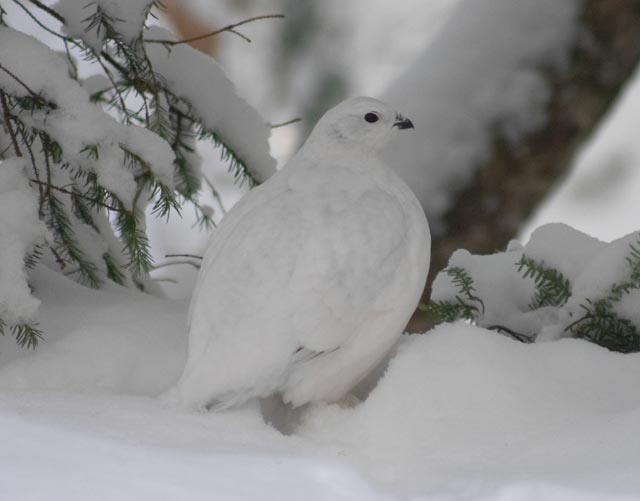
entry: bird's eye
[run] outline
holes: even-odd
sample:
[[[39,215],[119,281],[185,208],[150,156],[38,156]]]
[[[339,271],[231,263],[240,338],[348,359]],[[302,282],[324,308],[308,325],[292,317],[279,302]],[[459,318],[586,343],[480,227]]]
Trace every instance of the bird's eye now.
[[[380,117],[379,116],[377,113],[373,112],[368,112],[364,117],[365,121],[366,121],[369,123],[374,123],[378,121]]]

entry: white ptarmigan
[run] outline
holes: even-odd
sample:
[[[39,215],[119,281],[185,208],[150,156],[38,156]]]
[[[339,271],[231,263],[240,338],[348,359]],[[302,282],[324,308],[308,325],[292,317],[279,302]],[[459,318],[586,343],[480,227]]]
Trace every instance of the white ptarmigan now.
[[[190,308],[188,358],[184,372],[171,393],[182,405],[220,409],[238,405],[252,398],[280,394],[284,401],[296,406],[311,402],[331,402],[338,401],[379,363],[397,341],[417,305],[426,280],[430,256],[430,235],[423,209],[408,186],[381,160],[377,153],[396,130],[413,128],[412,122],[372,97],[351,98],[328,111],[319,121],[299,152],[265,183],[249,192],[225,217],[214,233],[204,256]]]

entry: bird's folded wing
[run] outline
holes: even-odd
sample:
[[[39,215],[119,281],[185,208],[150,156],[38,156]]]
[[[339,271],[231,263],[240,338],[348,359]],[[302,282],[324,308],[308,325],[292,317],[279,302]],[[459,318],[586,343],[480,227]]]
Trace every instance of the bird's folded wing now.
[[[312,350],[323,351],[335,349],[343,344],[369,316],[389,305],[380,304],[380,299],[388,295],[388,288],[394,283],[393,276],[404,256],[404,243],[406,228],[402,209],[393,198],[378,190],[365,191],[356,199],[344,204],[338,210],[326,212],[324,217],[314,225],[314,230],[308,234],[292,270],[289,289],[296,308],[292,312],[292,326],[298,334],[301,345]]]
[[[385,309],[386,305],[377,304],[381,296],[389,296],[395,272],[404,256],[404,242],[407,230],[404,212],[395,198],[377,188],[339,191],[334,184],[325,191],[316,189],[313,196],[298,190],[282,190],[273,196],[261,195],[262,200],[253,202],[231,214],[227,224],[220,227],[206,254],[192,307],[213,331],[203,334],[191,328],[190,350],[198,351],[216,335],[216,331],[229,335],[248,336],[266,340],[265,329],[278,330],[280,335],[294,337],[303,348],[315,351],[329,351],[341,346],[364,321],[379,308]]]

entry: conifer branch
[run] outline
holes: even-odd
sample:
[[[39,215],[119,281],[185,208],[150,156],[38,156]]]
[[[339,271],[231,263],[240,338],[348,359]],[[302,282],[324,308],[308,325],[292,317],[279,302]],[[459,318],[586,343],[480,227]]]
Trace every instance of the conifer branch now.
[[[217,203],[223,215],[226,214],[226,209],[223,204],[222,201],[221,197],[219,193],[216,189],[213,184],[206,175],[203,175],[203,179],[209,188],[214,199]]]
[[[507,334],[518,341],[526,344],[533,343],[536,337],[531,337],[521,333],[519,333],[509,328],[502,325],[491,325],[484,327],[488,330],[494,330],[499,332],[503,332]]]
[[[517,264],[519,273],[524,269],[523,278],[527,278],[531,277],[535,282],[536,292],[532,301],[529,305],[530,310],[534,310],[546,306],[563,306],[571,295],[571,286],[569,280],[561,273],[553,268],[547,267],[543,263],[539,263],[523,254],[520,260]]]
[[[48,182],[44,182],[37,179],[30,178],[29,181],[38,185],[45,187],[50,190],[51,189],[67,194],[73,197],[77,197],[91,202],[104,208],[114,212],[118,212],[121,210],[117,207],[104,203],[99,200],[82,194],[76,191],[72,191],[59,186],[57,186]]]
[[[115,60],[108,52],[104,51],[103,50],[100,54],[104,59],[121,73],[121,75],[126,76],[128,73],[127,69]]]
[[[69,47],[69,41],[65,40],[63,43],[65,48],[65,53],[70,66],[73,69],[72,78],[77,81],[78,79],[78,73],[77,66],[74,61],[71,54]]]
[[[102,281],[98,275],[98,270],[95,264],[89,261],[77,242],[74,233],[70,216],[66,211],[63,204],[50,192],[47,198],[48,202],[50,225],[62,248],[67,255],[70,261],[76,263],[83,278],[87,284],[94,288],[98,288],[102,285]],[[55,248],[51,248],[57,260],[66,263],[67,261]]]
[[[17,344],[23,348],[35,348],[40,340],[42,340],[42,332],[38,329],[27,323],[21,322],[23,323],[17,323],[9,326],[8,329],[16,339]],[[0,335],[5,335],[7,329],[7,325],[4,320],[0,319]]]
[[[29,0],[30,2],[53,17],[64,25],[66,22],[64,18],[56,11],[52,8],[42,3],[41,1],[37,0]]]
[[[479,303],[482,309],[483,316],[485,312],[485,306],[483,301],[475,295],[474,281],[467,271],[460,267],[450,267],[445,272],[451,277],[452,283],[459,288],[460,294],[465,295],[468,299]]]
[[[6,73],[11,77],[19,84],[32,96],[34,100],[39,101],[43,104],[45,104],[44,99],[40,95],[35,92],[22,80],[17,76],[10,70],[5,67],[0,63],[0,69]]]
[[[453,285],[458,289],[458,293],[454,296],[454,301],[432,301],[428,304],[423,306],[421,310],[432,314],[441,321],[448,322],[452,322],[461,319],[465,319],[475,322],[479,322],[484,315],[485,311],[484,301],[475,294],[474,280],[467,271],[460,267],[453,267],[447,267],[443,272],[449,276]],[[477,303],[480,307],[470,303],[468,301]]]
[[[565,327],[564,331],[573,333],[577,337],[586,339],[613,350],[625,353],[640,351],[640,330],[628,319],[620,317],[614,309],[615,304],[632,291],[640,289],[640,239],[634,244],[630,244],[630,252],[625,258],[629,267],[628,280],[612,284],[607,295],[603,298],[596,300],[588,298],[579,306],[585,311],[584,315]]]
[[[32,168],[37,181],[40,182],[40,175],[39,170],[36,163],[35,156],[31,147],[32,141],[29,141],[29,139],[23,125],[19,122],[18,130],[22,138],[22,142],[28,152]],[[43,219],[44,217],[44,207],[45,199],[44,190],[42,185],[38,184],[38,191],[39,195],[38,206],[39,206],[38,213],[40,218]]]
[[[126,281],[126,277],[121,268],[111,254],[108,252],[103,255],[103,259],[107,268],[107,277],[114,282],[120,285],[125,285]]]
[[[52,180],[51,166],[49,162],[49,158],[48,139],[46,135],[42,134],[41,133],[40,138],[43,152],[45,160],[46,174],[47,182],[45,188],[45,196],[49,199],[51,196],[51,190],[53,185]]]
[[[215,30],[205,34],[176,41],[163,39],[144,39],[145,43],[161,44],[167,46],[173,46],[181,44],[186,44],[218,35],[224,32],[230,32],[240,37],[249,43],[251,43],[251,39],[234,29],[239,27],[259,20],[270,19],[283,19],[286,17],[281,14],[273,14],[271,15],[264,15],[252,17],[236,23],[228,25],[220,29]]]
[[[130,123],[130,120],[127,106],[126,105],[124,97],[120,91],[118,86],[113,76],[110,71],[99,56],[96,56],[96,60],[103,70],[105,74],[111,83],[113,87],[114,92],[120,102],[120,108],[125,118],[126,123]]]
[[[0,101],[2,108],[4,120],[6,126],[15,152],[17,157],[22,157],[21,151],[18,145],[15,132],[11,123],[12,118],[9,110],[7,101],[5,93],[3,90],[0,90]]]
[[[178,257],[185,257],[202,260],[203,258],[204,257],[198,255],[186,253],[179,253],[177,254],[165,254],[166,259],[167,258]]]
[[[21,1],[17,0],[12,1],[19,6],[34,22],[44,30],[50,34],[62,40],[66,43],[72,43],[79,47],[79,44],[69,37],[63,35],[53,30],[40,21]]]
[[[300,118],[294,118],[287,121],[275,124],[269,124],[270,128],[274,129],[283,127],[296,123],[300,122],[303,120]]]
[[[206,128],[195,106],[173,93],[161,75],[156,73],[147,54],[141,31],[132,41],[120,33],[119,21],[91,1],[88,16],[83,21],[88,30],[96,30],[100,36],[101,47],[89,47],[82,36],[68,36],[59,30],[50,28],[54,20],[66,24],[63,16],[40,0],[12,0],[21,8],[16,10],[63,43],[71,80],[78,81],[76,58],[78,50],[87,61],[98,66],[107,81],[90,99],[105,109],[112,107],[117,122],[145,127],[167,141],[176,158],[171,181],[175,182],[176,188],[155,177],[159,167],[151,164],[153,155],[135,153],[146,149],[123,143],[119,146],[124,153],[122,165],[113,168],[129,169],[133,175],[135,195],[132,206],[125,206],[116,194],[101,185],[101,170],[114,166],[100,163],[101,138],[77,151],[73,141],[56,141],[50,134],[54,121],[41,125],[47,111],[60,108],[65,113],[67,104],[55,102],[57,93],[47,91],[41,80],[0,64],[0,72],[6,73],[16,83],[0,90],[0,117],[7,125],[6,150],[29,160],[27,180],[39,202],[38,214],[54,237],[46,243],[63,273],[73,268],[73,278],[97,288],[107,279],[128,286],[134,285],[138,277],[144,277],[154,268],[144,219],[145,210],[150,203],[154,215],[162,217],[179,210],[186,201],[194,205],[199,224],[214,224],[208,208],[200,206],[197,199],[204,178],[220,208],[225,212],[218,192],[200,170],[195,145],[199,139],[214,142],[239,182],[248,181],[251,186],[258,184],[247,164],[229,145],[229,138]],[[247,19],[195,38],[203,38],[227,31],[250,40],[236,30],[243,25],[261,19],[284,17],[278,14]],[[35,346],[37,329],[25,323],[15,327],[19,342]],[[107,210],[114,217],[115,235],[125,245],[121,255],[104,233],[111,228],[103,223]],[[24,255],[24,266],[32,266],[43,250],[35,246]],[[102,244],[110,251],[96,254],[91,238],[103,238]],[[199,256],[183,256],[185,264],[197,267]],[[4,11],[0,6],[0,25],[5,23]],[[168,41],[170,46],[189,41]],[[59,77],[65,81],[66,75],[60,72]]]
[[[133,213],[129,213],[125,211],[120,211],[116,220],[116,225],[121,237],[124,242],[126,250],[129,256],[129,263],[128,267],[134,276],[139,276],[146,275],[153,269],[153,262],[149,245],[148,239],[137,218]]]

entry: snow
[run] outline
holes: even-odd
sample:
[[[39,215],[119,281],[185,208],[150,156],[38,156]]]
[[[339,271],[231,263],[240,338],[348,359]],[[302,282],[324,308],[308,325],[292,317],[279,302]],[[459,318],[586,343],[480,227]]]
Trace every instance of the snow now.
[[[376,492],[348,468],[305,457],[291,457],[291,447],[283,455],[277,443],[283,440],[253,416],[232,416],[212,422],[207,416],[179,415],[160,408],[151,399],[95,398],[33,393],[13,394],[3,394],[3,405],[13,410],[0,415],[0,434],[3,446],[3,456],[11,460],[2,464],[3,493],[14,499],[62,500],[176,500],[245,499],[280,500],[292,499],[325,500],[387,500],[392,498]],[[38,412],[48,413],[46,421],[36,416]],[[236,441],[224,440],[231,432]],[[271,441],[276,447],[267,447]]]
[[[583,270],[588,269],[589,263],[607,244],[566,224],[560,223],[550,223],[538,227],[526,245],[526,255],[555,268],[567,277],[575,277]]]
[[[568,323],[573,319],[580,318],[584,313],[581,306],[588,299],[599,299],[609,296],[613,285],[629,281],[631,269],[627,258],[631,252],[631,244],[638,248],[640,244],[640,232],[636,231],[624,237],[619,238],[603,248],[574,279],[572,288],[573,293],[566,306],[566,310],[569,318],[562,319]],[[639,289],[636,283],[635,289],[621,298],[625,301],[621,304],[615,304],[619,302],[614,300],[614,310],[623,315],[623,317],[632,321],[640,319],[637,313],[639,303],[637,302]],[[635,306],[632,305],[635,299]]]
[[[487,255],[473,255],[463,249],[454,251],[447,266],[464,268],[473,279],[474,295],[482,301],[464,297],[450,276],[445,272],[440,272],[434,281],[432,299],[436,301],[457,302],[456,296],[479,308],[478,321],[483,326],[500,325],[541,340],[567,336],[567,327],[585,314],[583,305],[610,297],[613,285],[629,282],[632,269],[628,260],[632,246],[638,248],[640,244],[640,233],[637,231],[608,243],[598,240],[567,225],[559,223],[549,223],[535,230],[526,246],[513,241],[506,251]],[[541,265],[558,271],[569,281],[570,295],[565,304],[555,306],[531,307],[536,290],[533,277],[523,278],[524,270],[518,272],[518,265],[523,255],[534,260]],[[621,302],[614,300],[612,306],[623,318],[633,321],[635,326],[639,327],[637,310],[637,284],[636,289],[622,295]]]
[[[320,405],[302,412],[292,435],[286,436],[264,422],[256,404],[221,413],[190,412],[168,407],[155,397],[178,377],[186,352],[186,302],[155,298],[114,286],[98,291],[87,289],[40,266],[32,273],[33,285],[43,301],[40,316],[46,339],[35,351],[18,349],[10,336],[0,338],[0,441],[3,445],[0,468],[4,494],[13,499],[211,499],[347,499],[496,500],[549,499],[627,500],[639,496],[640,439],[635,431],[640,414],[640,388],[627,382],[640,378],[640,354],[620,355],[576,339],[525,345],[466,323],[443,326],[427,334],[405,337],[380,380],[366,400],[354,408]]]
[[[338,445],[345,456],[358,462],[364,471],[390,489],[408,494],[468,490],[469,499],[508,483],[531,482],[577,485],[596,491],[616,484],[620,489],[640,487],[637,471],[639,437],[626,434],[639,415],[640,390],[621,386],[619,381],[640,376],[639,355],[627,356],[611,353],[586,342],[573,340],[533,345],[524,345],[484,330],[463,324],[442,327],[424,336],[411,336],[402,344],[380,383],[361,406],[348,412],[334,406],[318,409],[309,416],[298,434],[328,447]]]
[[[106,33],[104,29],[98,30],[96,29],[88,30],[88,17],[96,11],[88,11],[85,7],[88,2],[81,0],[60,0],[54,7],[57,12],[64,18],[63,33],[67,36],[73,38],[79,38],[92,50],[96,53],[100,53]]]
[[[57,105],[57,109],[44,109],[22,114],[18,117],[27,125],[47,132],[62,148],[65,160],[84,169],[95,172],[101,185],[116,194],[128,209],[132,208],[136,187],[132,171],[124,166],[124,148],[144,159],[158,180],[168,186],[172,186],[174,154],[169,145],[157,135],[139,126],[121,124],[97,106],[91,103],[86,92],[76,81],[69,77],[65,59],[34,38],[7,27],[0,27],[0,61],[23,82],[28,82],[31,90]],[[26,97],[30,94],[22,85],[5,72],[0,72],[0,85],[13,95]],[[101,145],[98,151],[98,158],[94,160],[87,154],[86,148],[93,145]],[[20,52],[12,49],[19,46]]]
[[[410,117],[416,128],[416,134],[388,147],[387,157],[399,174],[413,188],[424,207],[434,231],[441,227],[440,218],[452,203],[452,185],[461,190],[471,182],[475,170],[489,155],[497,129],[500,138],[515,144],[522,135],[537,129],[546,122],[545,109],[550,93],[545,77],[548,71],[562,71],[577,33],[578,0],[544,0],[533,2],[526,0],[468,0],[459,2],[440,31],[413,64],[390,85],[382,98]]]
[[[178,45],[167,47],[157,44],[147,43],[146,48],[148,56],[154,68],[172,92],[193,107],[207,129],[214,132],[224,139],[226,143],[242,160],[259,182],[264,181],[275,172],[275,161],[270,155],[268,142],[270,129],[253,107],[236,94],[233,84],[229,81],[221,67],[211,58],[186,45]],[[156,26],[146,32],[145,38],[159,40],[171,40],[175,38],[170,32]]]
[[[32,280],[34,291],[43,303],[38,317],[46,331],[46,340],[33,353],[3,345],[0,354],[2,380],[13,387],[64,390],[158,394],[178,377],[184,363],[184,345],[181,339],[185,322],[185,302],[166,303],[147,295],[112,284],[106,284],[104,289],[97,292],[60,277],[50,270],[40,267]],[[136,306],[127,308],[132,302]]]
[[[640,305],[640,290],[633,290],[623,297],[614,307],[614,311],[623,318],[627,318],[635,325],[640,325],[640,308],[637,306]]]
[[[64,31],[67,36],[82,39],[95,53],[100,53],[106,33],[105,27],[98,25],[92,27],[92,16],[100,12],[113,20],[112,26],[122,40],[128,45],[133,45],[140,35],[153,0],[96,0],[92,1],[84,0],[59,0],[53,7],[65,20]]]
[[[39,219],[37,205],[28,184],[25,170],[26,162],[20,158],[14,158],[0,162],[0,318],[15,324],[34,320],[40,301],[31,295],[24,266],[24,256],[34,251],[34,244],[42,244],[49,234],[45,226]]]

